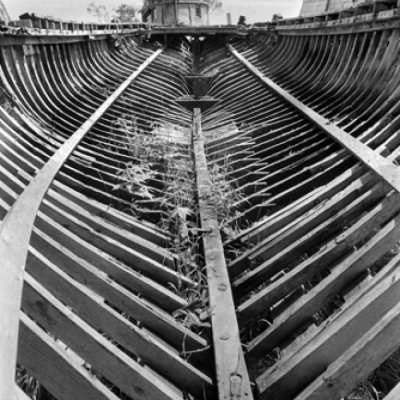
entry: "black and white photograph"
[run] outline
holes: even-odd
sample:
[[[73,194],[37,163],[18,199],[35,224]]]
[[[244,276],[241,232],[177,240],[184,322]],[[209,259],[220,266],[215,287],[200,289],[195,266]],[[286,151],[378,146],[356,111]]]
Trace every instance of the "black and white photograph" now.
[[[400,0],[0,0],[0,400],[400,400]]]

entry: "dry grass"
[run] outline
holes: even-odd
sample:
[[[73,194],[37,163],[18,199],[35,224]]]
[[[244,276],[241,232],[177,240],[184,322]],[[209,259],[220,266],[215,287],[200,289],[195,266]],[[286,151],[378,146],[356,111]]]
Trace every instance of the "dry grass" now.
[[[382,400],[400,381],[400,349],[399,349],[394,353],[371,374],[368,379],[352,390],[348,396],[346,396],[344,400]]]

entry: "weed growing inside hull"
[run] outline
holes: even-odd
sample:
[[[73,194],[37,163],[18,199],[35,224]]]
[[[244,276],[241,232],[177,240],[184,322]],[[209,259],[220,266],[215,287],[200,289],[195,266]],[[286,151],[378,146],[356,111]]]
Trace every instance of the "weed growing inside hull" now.
[[[235,187],[230,179],[229,181],[231,170],[229,157],[225,157],[222,163],[213,163],[209,166],[209,170],[211,189],[211,197],[210,202],[214,203],[214,212],[217,218],[221,230],[226,236],[231,237],[238,233],[241,229],[237,226],[233,226],[228,222],[239,212],[234,205],[244,199],[242,192]]]
[[[400,348],[385,361],[364,381],[352,390],[343,400],[382,400],[400,381]]]
[[[190,278],[191,284],[183,284],[181,280],[176,284],[169,283],[169,289],[187,301],[188,305],[185,309],[176,310],[173,314],[176,320],[195,332],[199,332],[209,327],[208,296],[207,280],[204,271],[204,261],[200,255],[201,237],[198,233],[198,211],[195,194],[195,181],[193,160],[188,146],[189,128],[166,123],[151,123],[151,132],[146,133],[138,127],[137,121],[134,116],[129,118],[125,115],[116,122],[119,132],[123,134],[123,141],[125,149],[131,160],[116,172],[118,183],[114,186],[114,190],[124,190],[132,195],[131,208],[132,213],[137,214],[138,202],[142,199],[154,200],[154,204],[160,212],[158,224],[162,229],[172,234],[169,250],[175,255],[175,266],[179,276]],[[155,197],[154,189],[152,185],[155,179],[163,186],[158,191],[159,196]]]
[[[17,364],[16,373],[16,383],[27,396],[33,400],[56,400],[39,382],[39,381],[29,374],[21,365]]]

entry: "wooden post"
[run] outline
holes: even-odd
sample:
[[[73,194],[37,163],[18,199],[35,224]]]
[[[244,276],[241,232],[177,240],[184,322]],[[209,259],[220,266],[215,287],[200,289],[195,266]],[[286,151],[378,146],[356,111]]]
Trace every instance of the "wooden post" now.
[[[175,0],[174,4],[175,8],[175,23],[177,27],[179,23],[179,17],[178,12],[179,14],[178,0]]]
[[[192,69],[193,73],[198,74],[200,74],[200,51],[201,53],[200,45],[200,41],[197,35],[193,40],[192,44],[193,48],[192,50],[193,52],[193,64]]]
[[[201,225],[203,231],[209,232],[203,235],[203,243],[207,274],[209,296],[212,315],[212,326],[218,396],[218,400],[252,400],[253,398],[248,374],[241,345],[235,309],[224,253],[223,245],[218,226],[218,222],[213,199],[212,186],[208,170],[201,124],[201,108],[195,108],[193,112],[193,124],[192,137]]]

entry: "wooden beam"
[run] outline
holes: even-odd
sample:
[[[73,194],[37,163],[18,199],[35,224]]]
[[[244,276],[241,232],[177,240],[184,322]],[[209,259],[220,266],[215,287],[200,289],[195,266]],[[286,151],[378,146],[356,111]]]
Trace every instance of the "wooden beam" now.
[[[145,363],[177,386],[200,398],[206,393],[211,398],[214,391],[212,380],[179,356],[179,352],[175,350],[143,327],[139,327],[105,304],[105,299],[91,291],[87,286],[76,281],[41,255],[32,249],[31,257],[27,264],[27,272],[43,286],[47,288],[58,299],[69,307],[81,318],[97,330],[105,333],[113,340],[137,356]],[[23,295],[23,304],[26,299]]]
[[[26,394],[25,394],[17,385],[15,389],[16,391],[15,400],[30,400],[30,397]]]
[[[140,399],[155,399],[174,400],[178,398],[179,390],[172,385],[167,384],[150,369],[140,364],[138,360],[131,357],[120,349],[110,340],[80,318],[68,307],[63,304],[26,272],[23,294],[22,309],[28,315],[32,316],[44,330],[60,340],[80,357],[102,377],[106,378],[122,391],[132,398],[140,394]],[[38,377],[39,382],[42,377]],[[50,376],[54,375],[53,371]]]
[[[212,316],[212,325],[216,372],[219,400],[235,399],[248,400],[253,399],[247,368],[245,362],[240,340],[239,331],[229,277],[227,269],[222,241],[219,230],[212,190],[205,152],[204,141],[201,124],[201,109],[195,108],[193,114],[193,148],[201,224],[202,229],[209,233],[203,234],[203,242],[208,282],[208,286]]]
[[[327,325],[323,331],[289,358],[284,360],[258,377],[257,382],[261,399],[273,398],[277,400],[283,400],[295,395],[343,354],[380,320],[382,315],[398,304],[400,299],[400,275],[394,271],[363,296],[350,308],[332,323]],[[339,292],[370,266],[374,264],[398,239],[400,231],[400,216],[396,217],[357,252],[353,253],[348,260],[334,268],[328,277],[304,296],[302,302],[304,306],[310,305],[306,297],[312,298],[318,308],[324,303],[324,297],[330,297],[325,294],[327,288],[335,286],[335,293]],[[286,312],[295,314],[294,307]],[[303,318],[302,322],[308,320]],[[323,293],[323,298],[319,295]]]
[[[400,397],[400,384],[397,384],[389,393],[385,398],[385,400],[398,400]]]
[[[2,264],[0,271],[0,321],[0,375],[5,380],[0,387],[0,398],[11,398],[14,391],[14,379],[17,354],[17,344],[19,320],[19,311],[20,307],[25,265],[31,233],[36,216],[42,200],[53,180],[65,162],[93,126],[132,83],[148,65],[149,65],[163,52],[162,48],[155,52],[115,90],[106,100],[72,135],[54,154],[31,182],[10,210],[0,227],[0,257]]]
[[[20,334],[21,338],[18,344],[18,360],[30,374],[36,377],[40,377],[40,382],[59,400],[83,399],[88,400],[119,400],[119,398],[108,389],[79,362],[81,361],[73,352],[67,352],[62,344],[47,334],[35,323],[22,312],[19,315],[21,322]]]
[[[335,400],[346,396],[351,390],[371,373],[393,353],[400,345],[400,338],[399,334],[400,328],[400,304],[398,304],[390,310],[363,336],[348,350],[339,358],[321,375],[299,395],[294,400]],[[399,397],[391,397],[397,400]],[[400,394],[399,390],[396,394]],[[387,396],[384,400],[388,400]]]
[[[155,332],[166,341],[172,344],[177,348],[181,348],[183,343],[187,351],[203,349],[207,346],[207,341],[177,322],[171,315],[163,312],[158,308],[144,299],[134,294],[116,282],[112,280],[104,273],[94,266],[79,258],[71,251],[67,249],[42,232],[35,228],[32,237],[31,246],[38,250],[31,249],[27,262],[35,268],[42,268],[41,263],[43,258],[40,254],[46,254],[46,259],[71,276],[78,282],[86,286],[136,320],[140,321],[147,329]],[[192,357],[207,357],[207,351],[197,351]]]
[[[366,166],[397,191],[400,192],[400,169],[390,161],[356,138],[353,137],[348,133],[297,99],[284,89],[268,78],[242,55],[230,45],[228,43],[227,47],[236,58],[254,75],[260,80],[270,89],[313,123],[352,154]]]

